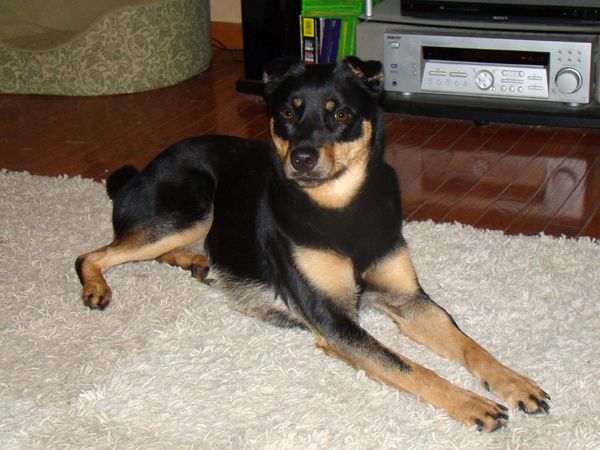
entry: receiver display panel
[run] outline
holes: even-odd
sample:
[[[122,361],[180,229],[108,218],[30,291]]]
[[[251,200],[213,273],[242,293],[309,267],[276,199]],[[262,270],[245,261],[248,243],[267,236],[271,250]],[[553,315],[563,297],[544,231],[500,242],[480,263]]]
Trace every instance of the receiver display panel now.
[[[453,61],[457,61],[477,63],[510,64],[544,66],[549,65],[550,55],[546,52],[486,49],[445,47],[423,46],[423,60]]]

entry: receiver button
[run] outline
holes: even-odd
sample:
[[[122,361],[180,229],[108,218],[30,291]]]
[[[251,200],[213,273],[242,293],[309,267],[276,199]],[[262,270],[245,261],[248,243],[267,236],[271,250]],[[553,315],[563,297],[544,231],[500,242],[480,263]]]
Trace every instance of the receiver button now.
[[[475,80],[477,86],[482,90],[487,90],[492,86],[494,82],[494,78],[492,73],[486,70],[482,70],[477,73]]]
[[[561,93],[567,94],[571,94],[577,92],[581,86],[582,80],[580,73],[576,70],[572,68],[564,68],[557,73],[555,81],[558,89]]]

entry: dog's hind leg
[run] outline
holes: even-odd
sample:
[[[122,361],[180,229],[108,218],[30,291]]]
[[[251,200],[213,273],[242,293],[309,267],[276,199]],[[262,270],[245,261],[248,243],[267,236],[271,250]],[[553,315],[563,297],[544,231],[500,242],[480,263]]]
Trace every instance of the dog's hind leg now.
[[[158,257],[157,260],[170,265],[180,267],[186,270],[190,270],[192,275],[193,276],[201,281],[205,281],[210,267],[210,263],[204,252],[199,249],[200,245],[194,245],[194,246],[173,250]]]
[[[109,304],[112,294],[103,274],[112,267],[128,262],[156,259],[161,259],[166,262],[172,261],[187,264],[189,261],[183,261],[183,249],[196,245],[204,240],[210,228],[212,220],[210,215],[197,223],[183,230],[173,231],[166,235],[160,234],[157,238],[156,226],[148,227],[118,237],[110,244],[80,256],[76,262],[77,273],[83,286],[82,297],[85,304],[89,307],[95,309],[103,309]],[[206,263],[206,259],[190,258],[190,269],[196,261],[202,266]]]

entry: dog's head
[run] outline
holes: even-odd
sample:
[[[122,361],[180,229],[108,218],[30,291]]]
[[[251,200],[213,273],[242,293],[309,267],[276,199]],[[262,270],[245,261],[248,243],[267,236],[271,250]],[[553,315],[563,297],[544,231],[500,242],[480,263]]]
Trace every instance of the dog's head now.
[[[364,180],[369,162],[372,158],[381,156],[378,98],[382,90],[382,67],[379,62],[371,61],[366,62],[354,57],[349,57],[337,64],[321,65],[306,65],[301,62],[286,60],[275,61],[265,72],[265,95],[268,107],[273,144],[280,162],[283,176],[298,186],[324,206],[337,208],[343,207],[349,202]]]

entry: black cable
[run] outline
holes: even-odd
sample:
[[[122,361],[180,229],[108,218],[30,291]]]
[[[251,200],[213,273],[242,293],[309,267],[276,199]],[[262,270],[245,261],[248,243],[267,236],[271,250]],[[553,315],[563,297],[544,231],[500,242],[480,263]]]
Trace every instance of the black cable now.
[[[223,42],[218,39],[211,37],[212,43],[212,47],[218,49],[224,50],[229,53],[230,56],[233,62],[244,62],[243,53],[243,49],[232,49],[226,46]]]

